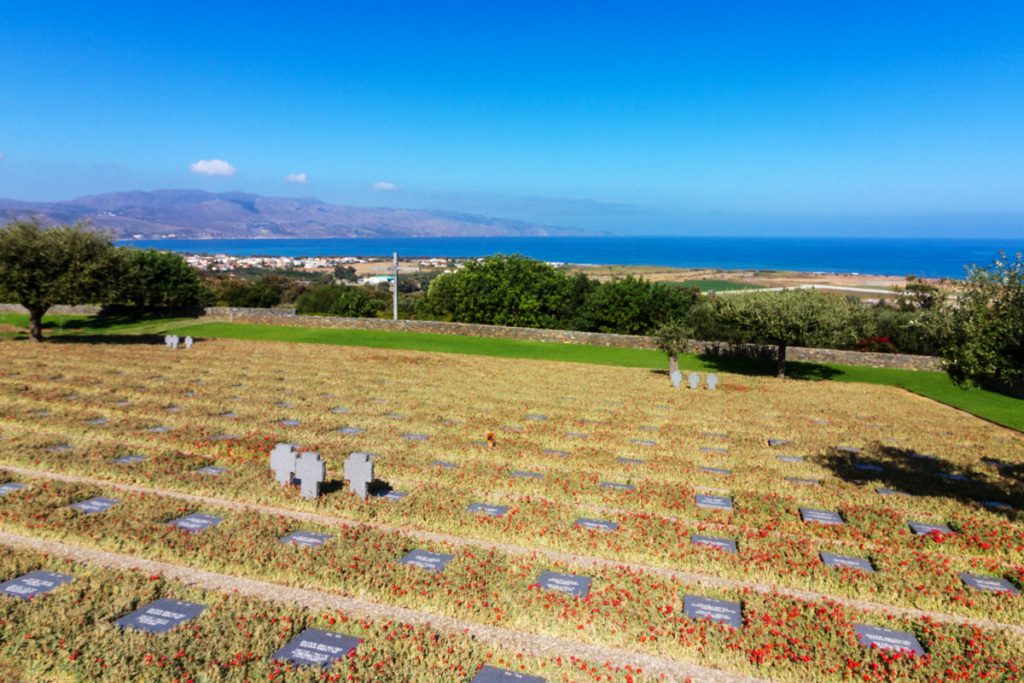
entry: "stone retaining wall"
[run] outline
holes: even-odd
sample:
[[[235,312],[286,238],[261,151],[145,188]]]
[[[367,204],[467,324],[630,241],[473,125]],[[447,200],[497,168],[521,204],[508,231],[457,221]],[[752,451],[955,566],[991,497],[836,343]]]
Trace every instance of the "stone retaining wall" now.
[[[412,332],[455,335],[627,348],[657,349],[652,337],[560,330],[555,330],[434,321],[398,320],[297,315],[295,309],[281,308],[270,309],[250,308],[213,307],[205,309],[205,319],[234,322],[317,328],[333,328]],[[787,360],[860,366],[935,371],[942,370],[940,359],[928,356],[863,352],[829,349],[788,347]],[[776,347],[753,345],[732,345],[720,342],[694,342],[694,351],[713,355],[776,358]],[[48,313],[61,314],[93,315],[100,311],[99,306],[53,306]],[[26,313],[25,309],[18,304],[0,304],[0,312]]]

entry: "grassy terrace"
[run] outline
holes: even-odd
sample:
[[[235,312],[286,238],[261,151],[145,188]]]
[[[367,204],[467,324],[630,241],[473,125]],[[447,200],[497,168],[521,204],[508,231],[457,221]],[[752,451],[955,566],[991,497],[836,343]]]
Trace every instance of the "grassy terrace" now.
[[[420,333],[340,329],[323,329],[217,322],[197,322],[193,319],[161,319],[137,321],[105,320],[83,316],[49,316],[46,323],[47,335],[66,339],[135,342],[142,335],[162,335],[168,331],[197,338],[218,338],[396,349],[523,359],[574,362],[625,367],[661,369],[666,366],[664,354],[657,351]],[[1024,431],[1024,401],[981,389],[964,390],[955,386],[944,373],[795,362],[787,364],[790,378],[805,380],[826,380],[896,386],[962,410],[1001,425]],[[774,362],[689,355],[681,361],[686,370],[733,372],[752,375],[774,374]],[[0,319],[0,338],[21,338],[27,326],[27,315],[1,314]]]

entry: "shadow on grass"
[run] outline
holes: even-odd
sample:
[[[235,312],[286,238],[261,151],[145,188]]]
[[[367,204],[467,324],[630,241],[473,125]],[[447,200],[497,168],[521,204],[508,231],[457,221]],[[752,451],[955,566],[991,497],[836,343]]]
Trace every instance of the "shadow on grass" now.
[[[174,319],[187,318],[199,318],[202,314],[201,310],[189,309],[149,310],[118,307],[102,311],[95,315],[84,318],[49,322],[44,321],[43,329],[71,331],[84,330],[98,330],[114,328],[120,326]]]
[[[1017,465],[990,458],[983,459],[988,471],[966,469],[940,457],[918,453],[912,450],[881,445],[856,454],[834,449],[812,459],[845,481],[860,484],[872,482],[876,488],[891,489],[912,495],[948,498],[962,503],[982,506],[1013,521],[1024,519],[1024,465]]]
[[[699,354],[698,358],[707,370],[757,376],[775,376],[777,370],[776,361],[770,359],[734,357],[710,354]],[[814,381],[829,380],[843,374],[841,370],[824,365],[813,363],[792,361],[786,363],[786,377],[792,379]]]
[[[104,344],[127,345],[143,345],[164,346],[164,336],[155,334],[77,334],[73,335],[54,336],[46,338],[45,343],[52,344]],[[195,343],[201,340],[195,339]]]

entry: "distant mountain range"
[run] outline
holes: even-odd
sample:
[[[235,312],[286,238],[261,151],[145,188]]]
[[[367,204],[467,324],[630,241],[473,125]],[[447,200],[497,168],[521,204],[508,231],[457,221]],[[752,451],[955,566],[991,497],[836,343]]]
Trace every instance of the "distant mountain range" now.
[[[446,211],[356,207],[328,204],[314,198],[267,197],[244,193],[214,193],[192,190],[156,190],[123,192],[86,196],[60,202],[28,202],[0,198],[0,223],[16,218],[38,217],[49,225],[85,221],[110,231],[119,239],[168,237],[198,239],[262,238],[336,238],[566,236],[592,234],[582,230],[554,228],[519,221]]]

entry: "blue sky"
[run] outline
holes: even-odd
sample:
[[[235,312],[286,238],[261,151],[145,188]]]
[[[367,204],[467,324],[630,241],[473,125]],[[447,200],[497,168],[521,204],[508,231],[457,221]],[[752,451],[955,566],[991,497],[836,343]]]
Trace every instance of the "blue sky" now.
[[[310,195],[336,203],[462,210],[544,223],[638,234],[783,234],[1020,237],[1024,225],[1024,4],[985,2],[469,2],[97,3],[0,0],[0,155],[0,197],[53,200],[106,191],[185,187],[279,195]]]

